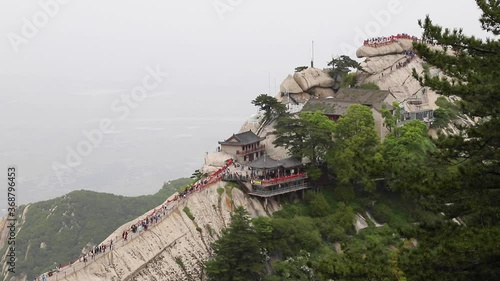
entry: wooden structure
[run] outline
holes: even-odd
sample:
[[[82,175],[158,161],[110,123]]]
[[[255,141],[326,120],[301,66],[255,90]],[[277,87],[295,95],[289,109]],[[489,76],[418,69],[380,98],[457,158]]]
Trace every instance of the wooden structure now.
[[[259,197],[266,198],[303,190],[310,188],[307,182],[308,177],[304,170],[303,164],[300,160],[293,158],[289,158],[281,160],[275,160],[266,155],[248,164],[248,165],[252,170],[250,185],[251,183],[251,190],[248,194]]]
[[[220,146],[220,150],[234,156],[234,160],[235,159],[240,163],[245,163],[253,161],[264,155],[265,149],[265,145],[261,144],[261,141],[265,140],[265,138],[261,138],[251,131],[249,131],[237,134],[234,134],[229,138],[224,141],[219,141]]]

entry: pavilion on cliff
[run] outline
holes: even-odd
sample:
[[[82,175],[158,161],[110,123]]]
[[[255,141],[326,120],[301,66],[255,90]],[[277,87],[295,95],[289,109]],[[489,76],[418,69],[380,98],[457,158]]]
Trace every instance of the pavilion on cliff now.
[[[250,130],[242,133],[234,134],[230,137],[224,141],[219,141],[220,146],[220,150],[234,156],[236,161],[240,163],[245,163],[253,161],[264,155],[265,149],[265,145],[261,144],[261,141],[265,140],[265,136],[264,138],[258,136]]]

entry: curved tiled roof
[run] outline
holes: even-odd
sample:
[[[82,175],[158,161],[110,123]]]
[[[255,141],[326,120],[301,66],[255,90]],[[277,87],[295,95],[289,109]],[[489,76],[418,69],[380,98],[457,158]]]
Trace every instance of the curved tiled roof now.
[[[250,130],[249,131],[232,135],[231,137],[224,141],[219,141],[219,144],[232,145],[245,145],[255,143],[261,141],[265,139],[258,136]]]
[[[302,163],[299,159],[295,158],[288,158],[280,160],[276,160],[266,155],[263,156],[247,164],[250,167],[256,169],[270,169],[282,167],[287,169],[290,168],[300,166],[302,165]]]

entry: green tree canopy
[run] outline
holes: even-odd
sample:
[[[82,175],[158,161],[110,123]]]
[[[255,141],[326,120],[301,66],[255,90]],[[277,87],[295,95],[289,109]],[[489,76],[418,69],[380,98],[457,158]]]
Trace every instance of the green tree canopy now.
[[[339,77],[341,78],[348,74],[351,70],[356,70],[360,67],[358,62],[350,58],[350,57],[346,55],[342,55],[337,57],[333,57],[331,61],[327,64],[332,68],[329,70],[329,74],[332,78],[336,79]]]
[[[402,189],[415,183],[419,183],[422,175],[421,172],[427,172],[426,167],[430,160],[430,153],[433,149],[434,145],[429,137],[427,133],[428,129],[424,123],[418,120],[413,120],[400,127],[396,127],[393,132],[388,135],[385,139],[382,148],[383,161],[386,168],[386,180],[393,189]]]
[[[385,104],[382,104],[382,110],[381,112],[384,119],[384,124],[387,129],[391,132],[396,128],[402,120],[401,108],[398,102],[394,101],[392,105],[393,109],[388,108]]]
[[[373,189],[375,185],[372,179],[375,158],[380,141],[376,134],[373,115],[369,107],[363,105],[355,104],[349,107],[345,115],[338,120],[334,133],[335,145],[332,150],[328,152],[327,161],[329,166],[334,170],[337,177],[341,183],[350,185],[361,184],[367,189]]]
[[[332,135],[336,124],[319,111],[315,112],[301,112],[298,117],[287,117],[278,119],[276,130],[277,139],[272,144],[287,148],[293,156],[301,158],[307,157],[311,161],[313,165],[318,166],[323,160],[326,153],[333,145]]]
[[[231,215],[231,222],[228,228],[222,231],[222,236],[215,242],[211,245],[214,251],[214,256],[205,262],[205,267],[210,280],[219,281],[236,281],[259,280],[259,275],[263,268],[262,257],[260,253],[260,247],[258,237],[254,228],[250,223],[249,214],[242,206],[238,206]]]
[[[261,94],[251,101],[251,103],[258,107],[264,112],[264,122],[269,121],[272,119],[280,117],[286,115],[286,106],[278,101],[277,99],[268,95],[262,94]]]

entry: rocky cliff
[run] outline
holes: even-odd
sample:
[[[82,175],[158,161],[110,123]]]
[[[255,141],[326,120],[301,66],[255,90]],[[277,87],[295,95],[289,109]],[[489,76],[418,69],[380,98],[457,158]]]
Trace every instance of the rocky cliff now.
[[[230,221],[230,213],[235,206],[244,206],[252,216],[264,216],[280,208],[276,203],[269,202],[266,209],[257,199],[249,197],[238,189],[230,187],[223,182],[218,182],[177,202],[169,208],[164,218],[152,227],[137,234],[131,234],[126,242],[122,239],[114,240],[114,250],[96,256],[95,260],[90,259],[87,263],[78,261],[56,273],[49,280],[85,281],[102,280],[204,280],[203,263],[211,254],[210,243],[216,240]],[[120,228],[103,242],[120,237],[122,232],[137,220],[134,220]]]

